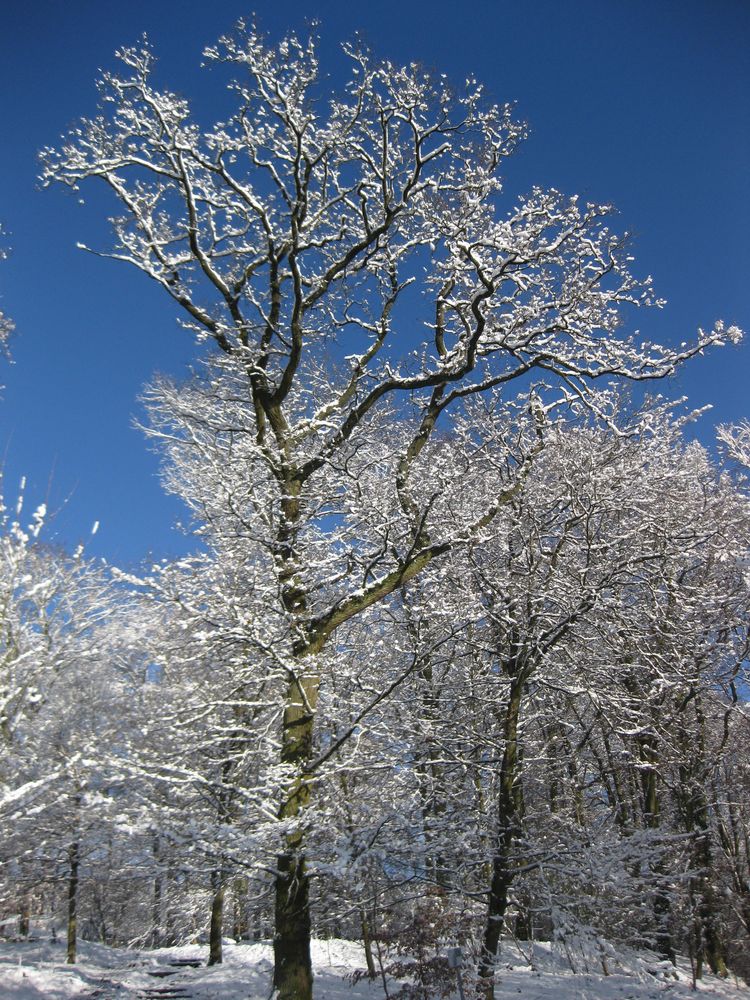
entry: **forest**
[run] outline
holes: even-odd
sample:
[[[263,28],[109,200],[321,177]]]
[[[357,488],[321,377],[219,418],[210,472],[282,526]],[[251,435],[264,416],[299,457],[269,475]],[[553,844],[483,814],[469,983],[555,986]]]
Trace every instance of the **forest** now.
[[[156,284],[202,352],[190,379],[157,376],[144,391],[144,435],[162,456],[162,484],[188,510],[193,554],[127,572],[49,542],[46,507],[6,490],[0,525],[0,933],[25,937],[39,921],[54,922],[74,964],[81,939],[144,949],[201,940],[218,966],[227,941],[273,940],[275,998],[311,1000],[311,940],[339,937],[362,942],[365,978],[401,977],[403,998],[452,996],[446,950],[462,948],[466,995],[492,1000],[502,943],[552,942],[570,966],[610,972],[620,948],[648,949],[665,968],[687,955],[694,975],[750,975],[750,722],[747,669],[750,616],[750,423],[720,426],[713,448],[697,442],[692,427],[703,412],[655,390],[710,349],[731,351],[743,334],[721,322],[677,347],[649,342],[633,327],[633,313],[660,304],[611,208],[537,186],[521,197],[505,197],[501,171],[527,133],[513,107],[493,104],[475,80],[455,88],[440,74],[378,60],[362,45],[345,45],[349,82],[331,92],[313,37],[271,43],[248,22],[205,51],[207,61],[228,74],[233,107],[208,126],[182,96],[157,85],[149,44],[119,50],[120,70],[102,74],[99,110],[42,153],[43,185],[106,189],[112,205],[110,245],[83,249],[134,267]],[[0,340],[9,339],[13,322],[0,312]]]

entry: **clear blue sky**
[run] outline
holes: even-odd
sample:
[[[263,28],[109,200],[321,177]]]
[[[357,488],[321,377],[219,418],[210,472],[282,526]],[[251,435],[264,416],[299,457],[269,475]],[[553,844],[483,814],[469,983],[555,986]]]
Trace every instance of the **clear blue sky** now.
[[[750,2],[737,0],[477,0],[464,6],[439,0],[373,0],[365,5],[326,0],[316,4],[189,0],[37,0],[0,4],[0,218],[9,232],[13,255],[0,269],[0,306],[17,321],[13,366],[0,368],[0,456],[4,456],[6,496],[26,474],[30,501],[49,500],[59,540],[68,544],[85,537],[96,519],[102,527],[87,549],[123,565],[184,551],[188,542],[171,528],[180,506],[160,493],[158,462],[132,424],[141,387],[155,371],[183,372],[195,351],[166,301],[140,274],[75,250],[75,241],[97,242],[106,207],[89,191],[83,208],[61,190],[38,190],[36,151],[54,142],[68,124],[95,109],[97,70],[113,66],[113,50],[147,32],[160,56],[160,77],[169,87],[197,97],[202,112],[210,114],[210,90],[199,67],[201,49],[254,10],[260,27],[274,37],[318,17],[324,57],[359,30],[377,55],[435,66],[459,81],[473,73],[499,101],[514,100],[533,131],[509,171],[514,190],[541,184],[617,205],[623,226],[635,234],[638,271],[652,274],[668,307],[639,316],[644,335],[679,342],[719,317],[750,330]],[[700,360],[664,389],[673,395],[687,393],[695,405],[716,404],[699,433],[710,440],[712,423],[746,417],[750,343]]]

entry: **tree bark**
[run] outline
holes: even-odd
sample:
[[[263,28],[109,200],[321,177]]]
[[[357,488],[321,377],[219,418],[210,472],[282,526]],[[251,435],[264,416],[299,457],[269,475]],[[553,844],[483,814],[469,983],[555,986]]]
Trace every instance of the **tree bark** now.
[[[234,879],[234,905],[233,936],[238,943],[249,938],[249,928],[247,908],[248,886],[248,879],[242,876],[240,876]]]
[[[365,911],[363,908],[360,913],[363,945],[368,976],[371,980],[375,979],[377,975],[372,950],[372,942],[369,922]]]
[[[19,910],[19,935],[24,938],[28,938],[30,931],[30,901],[28,892],[24,892],[21,898]]]
[[[281,763],[291,767],[293,776],[285,791],[278,819],[290,822],[291,832],[286,834],[284,848],[278,857],[275,881],[274,986],[278,1000],[312,1000],[312,989],[310,889],[304,850],[305,834],[302,815],[312,793],[305,768],[312,758],[314,725],[320,681],[318,675],[308,666],[310,646],[296,648],[297,657],[287,690],[282,726]],[[281,509],[282,516],[277,541],[277,558],[282,599],[286,612],[295,617],[304,632],[308,607],[307,596],[299,578],[295,551],[300,512],[301,481],[292,470],[287,470]]]
[[[208,966],[222,964],[223,958],[222,946],[223,928],[223,917],[225,890],[225,880],[221,872],[215,871],[212,876],[212,886],[213,892],[211,910],[209,942],[209,955]]]
[[[298,824],[285,838],[285,848],[278,857],[275,885],[274,984],[279,1000],[312,1000],[312,968],[310,952],[311,918],[309,901],[310,889],[304,849],[304,827]],[[314,716],[317,703],[319,680],[316,674],[304,673],[301,665],[300,672],[290,683],[283,723],[282,762],[294,766],[296,774],[287,792],[279,816],[280,820],[302,821],[302,814],[310,799],[311,789],[304,768],[312,755]]]
[[[160,840],[158,834],[153,836],[152,847],[156,868],[153,886],[152,913],[152,927],[150,937],[152,947],[156,948],[160,946],[162,938],[161,920],[163,891],[163,879],[160,860]]]
[[[300,518],[302,483],[298,472],[288,468],[283,477],[284,491],[281,503],[281,523],[276,541],[276,553],[282,602],[287,613],[295,618],[301,635],[294,648],[296,658],[286,694],[282,728],[281,764],[290,765],[293,775],[285,791],[278,819],[289,822],[292,832],[286,835],[284,848],[278,857],[275,884],[274,985],[279,1000],[312,1000],[312,969],[310,953],[311,919],[309,904],[310,889],[304,849],[305,836],[303,815],[311,796],[311,779],[307,769],[312,759],[315,714],[318,701],[320,678],[311,662],[339,626],[389,595],[418,575],[424,567],[450,547],[448,543],[418,548],[417,552],[374,584],[338,603],[321,616],[309,620],[307,595],[300,579],[296,553],[296,535]]]
[[[693,700],[697,725],[697,741],[693,748],[690,764],[683,764],[680,769],[681,785],[683,792],[683,808],[686,829],[694,837],[693,858],[698,873],[691,881],[691,891],[697,902],[695,916],[697,952],[696,956],[697,978],[701,978],[704,959],[714,974],[726,977],[728,973],[720,927],[720,920],[714,887],[712,883],[713,871],[712,831],[706,784],[709,771],[705,746],[705,721],[701,699],[697,694]]]
[[[312,971],[310,950],[311,924],[309,901],[309,881],[304,854],[291,849],[278,857],[275,899],[274,974],[274,986],[279,1000],[312,1000]]]
[[[718,907],[712,882],[713,865],[708,814],[708,806],[703,790],[695,790],[692,803],[694,820],[696,829],[695,857],[700,873],[695,881],[695,887],[698,898],[697,921],[700,934],[698,945],[698,954],[701,961],[705,958],[711,971],[716,975],[724,977],[728,975],[723,942],[721,937]]]
[[[76,841],[71,844],[69,851],[68,904],[67,921],[67,964],[75,964],[77,948],[77,910],[80,856],[79,851],[79,843]]]
[[[504,728],[505,747],[501,766],[498,805],[498,831],[492,863],[492,872],[482,950],[478,971],[481,994],[486,1000],[494,1000],[494,976],[497,951],[508,901],[508,893],[514,877],[512,851],[517,838],[520,821],[520,792],[518,768],[518,729],[523,687],[528,675],[522,669],[515,669],[512,676],[508,705],[505,713]]]
[[[446,862],[440,845],[440,825],[446,811],[446,801],[443,772],[433,738],[428,737],[423,739],[425,744],[424,756],[416,765],[422,809],[422,833],[425,845],[425,869],[431,879],[442,888],[448,888]],[[434,689],[435,679],[429,658],[418,675],[421,682],[420,693],[422,703],[421,716],[429,726],[439,721],[439,699]]]
[[[647,829],[658,829],[660,825],[660,807],[658,789],[659,742],[655,734],[644,734],[639,738],[641,765],[640,773],[643,796],[644,823]],[[653,909],[656,928],[655,933],[656,952],[676,966],[677,958],[670,930],[671,912],[671,904],[668,896],[658,885],[663,876],[663,867],[660,863],[651,866],[657,883],[653,898]]]

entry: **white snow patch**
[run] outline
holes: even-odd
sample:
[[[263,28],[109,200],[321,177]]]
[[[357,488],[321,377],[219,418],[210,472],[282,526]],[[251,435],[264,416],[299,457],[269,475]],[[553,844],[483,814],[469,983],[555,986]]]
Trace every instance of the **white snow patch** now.
[[[110,948],[87,942],[80,943],[78,964],[66,966],[63,942],[32,941],[0,943],[0,997],[4,1000],[92,1000],[96,997],[114,1000],[134,1000],[146,988],[164,984],[185,985],[194,1000],[269,1000],[272,971],[272,948],[270,942],[226,943],[222,966],[181,969],[165,981],[149,977],[148,970],[179,958],[208,959],[206,945],[194,945],[145,951]],[[725,981],[709,975],[692,990],[689,963],[680,962],[674,979],[654,957],[635,953],[610,958],[610,976],[600,971],[572,972],[565,960],[548,945],[538,943],[522,951],[504,942],[498,969],[496,994],[498,999],[521,997],[525,1000],[679,1000],[693,1000],[697,995],[727,1000],[750,1000],[750,988],[731,978]],[[333,939],[313,941],[312,955],[315,978],[314,1000],[383,1000],[382,982],[361,980],[352,986],[349,975],[366,964],[360,943]]]

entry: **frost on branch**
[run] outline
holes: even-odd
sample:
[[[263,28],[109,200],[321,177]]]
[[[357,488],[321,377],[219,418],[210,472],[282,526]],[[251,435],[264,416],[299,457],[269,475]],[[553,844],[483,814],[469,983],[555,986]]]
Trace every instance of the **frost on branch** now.
[[[618,335],[628,306],[654,303],[649,281],[633,276],[627,240],[608,227],[608,206],[584,205],[557,192],[534,189],[514,205],[502,206],[500,167],[525,133],[508,106],[491,105],[474,83],[457,94],[441,79],[419,69],[378,62],[358,46],[343,47],[352,74],[339,93],[325,99],[314,40],[285,39],[276,49],[252,29],[243,27],[206,51],[207,59],[235,71],[236,112],[206,130],[193,120],[187,100],[153,84],[154,56],[149,47],[120,49],[121,74],[106,73],[100,82],[101,114],[78,124],[58,149],[45,149],[43,178],[76,188],[91,177],[103,180],[119,204],[110,256],[133,264],[159,283],[181,308],[186,325],[240,359],[263,415],[289,397],[293,417],[326,419],[345,434],[343,417],[400,389],[427,392],[440,386],[467,393],[531,370],[551,371],[577,385],[601,374],[650,379],[668,374],[680,360],[721,337],[720,329],[702,336],[694,347],[676,351]],[[310,410],[293,387],[309,375],[322,349],[336,339],[347,358],[329,395]],[[420,345],[419,324],[397,308],[411,283],[421,291],[421,323],[429,332]]]
[[[750,470],[750,422],[745,420],[735,425],[721,425],[718,429],[717,436],[720,443],[729,457],[747,470]]]
[[[0,349],[4,348],[14,329],[14,325],[11,319],[0,309]],[[7,252],[0,245],[0,261],[6,258]],[[0,238],[3,234],[2,227],[0,224]]]

